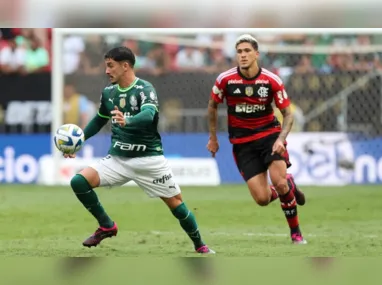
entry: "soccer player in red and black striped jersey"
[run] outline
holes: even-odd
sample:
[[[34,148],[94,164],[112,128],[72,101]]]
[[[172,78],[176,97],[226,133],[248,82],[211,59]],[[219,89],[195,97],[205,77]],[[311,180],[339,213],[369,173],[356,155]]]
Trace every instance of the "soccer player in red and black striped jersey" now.
[[[228,129],[230,141],[233,145],[233,153],[238,169],[246,182],[252,196],[259,206],[265,206],[278,198],[290,228],[292,242],[296,244],[305,244],[306,242],[301,233],[297,212],[297,205],[305,205],[305,196],[297,187],[292,176],[286,172],[291,165],[286,147],[286,139],[293,124],[293,118],[290,107],[290,100],[285,90],[282,80],[275,74],[259,66],[257,62],[259,55],[257,39],[247,34],[239,37],[236,42],[236,47],[238,66],[221,73],[217,78],[212,90],[208,108],[210,136],[207,147],[214,157],[219,148],[216,132],[217,122],[217,106],[226,100],[228,116]],[[283,122],[282,126],[274,115],[272,105],[273,100],[283,115]],[[268,170],[272,185],[268,185]]]

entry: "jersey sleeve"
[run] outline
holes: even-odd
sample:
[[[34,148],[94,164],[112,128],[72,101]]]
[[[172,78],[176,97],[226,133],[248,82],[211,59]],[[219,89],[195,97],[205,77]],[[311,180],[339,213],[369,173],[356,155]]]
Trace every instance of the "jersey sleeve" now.
[[[288,96],[283,83],[279,77],[275,78],[277,79],[272,80],[272,93],[274,101],[278,109],[283,109],[289,106],[290,106],[290,100]]]
[[[105,92],[103,91],[100,98],[100,104],[98,112],[98,116],[99,116],[106,119],[110,119],[110,117],[108,113],[108,111],[105,104],[106,96],[105,97]]]
[[[222,82],[217,79],[215,82],[215,83],[212,88],[210,96],[216,103],[223,103],[224,99],[224,90]]]
[[[147,86],[139,93],[140,99],[140,107],[142,110],[142,107],[146,106],[150,106],[154,107],[157,112],[159,111],[159,104],[157,94],[155,88],[151,86]]]

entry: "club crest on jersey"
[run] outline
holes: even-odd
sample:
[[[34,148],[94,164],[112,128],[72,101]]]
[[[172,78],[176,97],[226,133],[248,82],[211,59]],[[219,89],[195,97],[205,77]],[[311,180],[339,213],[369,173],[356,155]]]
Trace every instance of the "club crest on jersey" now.
[[[268,89],[267,87],[263,87],[263,86],[259,88],[257,93],[258,93],[259,96],[263,98],[268,97]]]
[[[126,99],[125,98],[121,98],[119,104],[121,108],[124,108],[126,105]]]
[[[249,86],[248,85],[245,89],[245,94],[248,96],[252,96],[254,92],[253,87]]]
[[[137,106],[137,99],[133,94],[131,97],[130,95],[130,100],[129,100],[131,107],[133,107]]]

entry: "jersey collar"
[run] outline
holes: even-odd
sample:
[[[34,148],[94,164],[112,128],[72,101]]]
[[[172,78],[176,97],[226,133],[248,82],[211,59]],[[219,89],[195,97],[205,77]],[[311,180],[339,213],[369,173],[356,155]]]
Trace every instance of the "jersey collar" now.
[[[120,92],[125,92],[129,91],[132,87],[136,85],[136,84],[139,79],[137,76],[135,79],[128,87],[124,88],[120,87],[117,83],[117,87]]]
[[[239,66],[237,67],[237,71],[239,75],[239,76],[246,80],[253,80],[257,78],[259,75],[260,77],[261,71],[262,73],[262,69],[260,66],[259,69],[258,73],[253,77],[251,78],[248,78],[241,73]]]

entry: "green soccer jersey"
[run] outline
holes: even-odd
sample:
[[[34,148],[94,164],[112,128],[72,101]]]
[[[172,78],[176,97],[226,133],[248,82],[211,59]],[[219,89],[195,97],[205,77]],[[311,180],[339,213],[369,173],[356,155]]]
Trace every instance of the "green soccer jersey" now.
[[[156,110],[153,122],[149,125],[141,126],[139,124],[127,125],[123,127],[112,121],[112,135],[111,139],[112,143],[109,150],[109,154],[118,156],[129,157],[140,157],[162,155],[163,153],[161,137],[158,131],[159,109],[157,94],[152,84],[142,79],[137,78],[128,88],[122,88],[117,85],[113,85],[105,88],[102,93],[101,98],[101,102],[98,115],[104,118],[112,118],[111,112],[116,107],[128,117],[132,117],[140,112],[143,106],[153,106]]]

